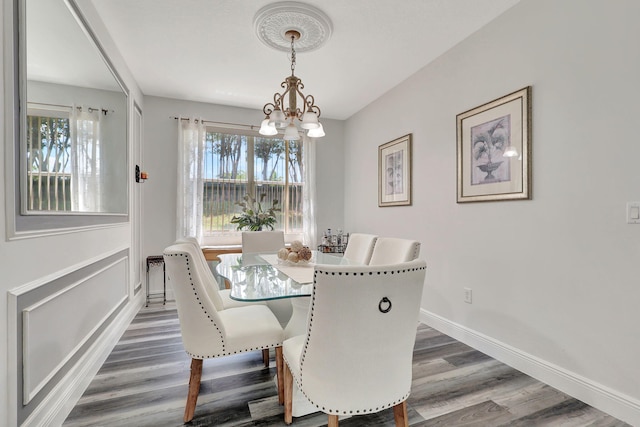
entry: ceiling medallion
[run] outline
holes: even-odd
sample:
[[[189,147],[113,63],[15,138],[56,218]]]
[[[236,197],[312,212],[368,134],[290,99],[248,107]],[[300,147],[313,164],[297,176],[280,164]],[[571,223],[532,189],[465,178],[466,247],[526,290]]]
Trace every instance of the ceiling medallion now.
[[[299,38],[295,40],[297,52],[306,52],[316,50],[325,44],[331,36],[333,29],[331,21],[325,13],[311,5],[290,1],[286,1],[268,5],[259,10],[254,18],[254,27],[257,37],[266,45],[274,49],[282,51],[289,51],[291,47],[291,40],[287,32],[293,30],[300,34]]]

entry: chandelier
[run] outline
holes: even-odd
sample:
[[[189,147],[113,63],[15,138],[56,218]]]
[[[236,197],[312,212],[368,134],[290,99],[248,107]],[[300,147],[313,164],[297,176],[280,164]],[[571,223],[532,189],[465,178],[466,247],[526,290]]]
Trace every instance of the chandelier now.
[[[303,95],[304,85],[301,79],[295,76],[296,54],[294,42],[300,39],[301,33],[296,30],[288,30],[284,36],[291,40],[291,74],[280,85],[285,90],[281,93],[276,92],[273,97],[273,101],[264,105],[263,110],[265,117],[259,130],[260,134],[269,136],[276,135],[279,129],[285,129],[283,140],[297,140],[301,137],[295,122],[299,121],[302,129],[307,131],[307,137],[321,137],[325,135],[322,125],[319,121],[321,113],[320,109],[315,103],[314,95]]]

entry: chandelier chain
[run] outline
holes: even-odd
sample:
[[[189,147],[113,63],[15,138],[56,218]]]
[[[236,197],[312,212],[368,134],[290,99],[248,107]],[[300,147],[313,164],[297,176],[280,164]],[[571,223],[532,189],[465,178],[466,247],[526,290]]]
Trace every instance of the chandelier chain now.
[[[295,38],[293,34],[291,37],[291,66],[292,76],[294,75],[296,62],[296,53],[294,47],[294,42]]]

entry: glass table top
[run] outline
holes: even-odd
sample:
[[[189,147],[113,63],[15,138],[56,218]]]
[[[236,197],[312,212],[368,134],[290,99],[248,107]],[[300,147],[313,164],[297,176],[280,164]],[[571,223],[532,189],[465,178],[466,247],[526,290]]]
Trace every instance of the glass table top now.
[[[315,264],[349,265],[353,263],[342,257],[313,251],[311,262],[305,264],[293,265],[289,263],[279,263],[275,253],[265,254],[219,254],[220,263],[216,267],[217,273],[228,280],[231,286],[230,295],[231,299],[246,301],[260,301],[285,298],[311,296],[313,287],[313,272]]]

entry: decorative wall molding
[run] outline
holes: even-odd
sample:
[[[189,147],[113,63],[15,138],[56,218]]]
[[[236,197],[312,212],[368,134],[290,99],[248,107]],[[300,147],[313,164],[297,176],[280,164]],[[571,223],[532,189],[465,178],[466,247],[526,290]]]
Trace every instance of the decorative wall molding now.
[[[121,286],[120,290],[112,288],[110,296],[105,290],[102,295],[98,292],[104,283],[116,283],[128,274],[126,257],[122,257],[47,297],[23,309],[22,314],[23,404],[28,404],[33,398],[49,381],[89,340],[95,333],[128,298],[127,286]],[[77,310],[68,310],[67,307],[80,302],[92,305],[83,311],[81,305]],[[89,303],[94,295],[101,295],[101,300]],[[82,322],[74,323],[73,320],[79,315],[83,316]]]
[[[506,364],[528,375],[613,416],[633,425],[640,420],[640,401],[604,386],[589,379],[499,341],[493,338],[454,322],[421,308],[420,317],[420,322],[425,324]]]
[[[47,396],[44,400],[23,423],[22,427],[50,425],[62,425],[64,421],[72,410],[121,337],[122,334],[127,328],[144,303],[144,297],[141,293],[136,299],[126,306],[104,332],[65,376]]]
[[[16,297],[19,297],[57,279],[65,276],[86,267],[105,259],[128,250],[128,246],[121,246],[105,252],[101,254],[70,266],[64,268],[48,275],[40,277],[35,280],[15,287],[10,290],[9,294]]]
[[[48,402],[59,399],[58,395],[66,392],[59,387],[71,373],[77,369],[81,360],[99,343],[102,335],[108,333],[125,308],[131,306],[130,286],[129,249],[122,249],[92,259],[17,287],[8,292],[8,345],[11,350],[8,354],[10,402],[12,411],[10,419],[15,420],[15,425],[21,425],[48,406]],[[136,300],[143,298],[141,292]]]

